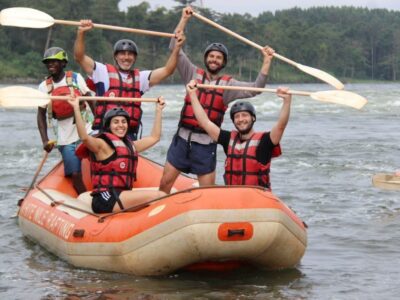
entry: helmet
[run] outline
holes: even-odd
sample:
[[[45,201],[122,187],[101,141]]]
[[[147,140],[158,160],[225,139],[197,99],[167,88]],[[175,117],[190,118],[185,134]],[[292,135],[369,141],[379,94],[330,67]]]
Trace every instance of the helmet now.
[[[66,51],[59,47],[51,47],[46,50],[43,56],[42,62],[45,63],[47,59],[48,60],[52,60],[50,59],[57,60],[63,60],[66,62],[68,62],[68,57]]]
[[[232,122],[234,119],[234,115],[238,112],[245,111],[249,112],[256,120],[256,114],[254,106],[250,103],[246,101],[237,101],[232,107],[230,111],[230,115]]]
[[[118,116],[122,116],[126,118],[128,123],[130,119],[130,118],[129,114],[123,109],[120,107],[114,107],[106,112],[103,118],[103,129],[108,129],[110,125],[111,121],[112,118]]]
[[[224,62],[223,66],[225,66],[227,62],[228,58],[228,51],[226,47],[223,44],[219,43],[212,43],[205,49],[204,56],[204,60],[205,60],[207,56],[210,51],[218,51],[222,53],[224,57]]]
[[[114,45],[114,55],[119,51],[126,51],[133,52],[136,56],[138,53],[138,48],[136,44],[131,40],[127,39],[120,39],[122,40],[118,40]]]

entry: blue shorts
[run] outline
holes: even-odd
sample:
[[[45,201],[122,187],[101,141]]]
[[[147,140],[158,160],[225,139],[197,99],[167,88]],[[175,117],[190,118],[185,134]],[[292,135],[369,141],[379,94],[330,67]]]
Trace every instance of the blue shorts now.
[[[214,171],[216,167],[216,150],[217,144],[215,143],[205,145],[194,142],[189,143],[184,139],[176,135],[175,135],[170,146],[168,150],[167,157],[167,161],[180,171],[186,173],[190,173],[198,175],[202,175],[210,173]]]
[[[80,173],[81,171],[81,160],[76,156],[75,151],[79,143],[77,140],[77,142],[70,144],[66,145],[62,145],[57,147],[60,152],[61,153],[64,164],[64,174],[66,177],[70,176],[74,173]]]

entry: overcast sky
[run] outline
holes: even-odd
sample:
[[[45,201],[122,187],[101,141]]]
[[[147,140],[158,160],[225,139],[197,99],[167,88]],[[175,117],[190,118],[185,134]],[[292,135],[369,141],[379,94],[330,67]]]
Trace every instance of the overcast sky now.
[[[197,0],[196,5],[202,3],[204,7],[209,8],[222,13],[238,13],[242,14],[247,13],[256,16],[261,12],[266,11],[273,11],[296,7],[307,8],[315,6],[345,6],[366,7],[371,9],[376,8],[385,8],[391,10],[400,10],[400,0],[201,0]],[[170,0],[149,0],[146,2],[150,3],[152,9],[162,6],[169,8],[176,6],[177,2]],[[120,5],[121,9],[125,9],[127,6],[136,5],[144,1],[140,0],[121,0]]]

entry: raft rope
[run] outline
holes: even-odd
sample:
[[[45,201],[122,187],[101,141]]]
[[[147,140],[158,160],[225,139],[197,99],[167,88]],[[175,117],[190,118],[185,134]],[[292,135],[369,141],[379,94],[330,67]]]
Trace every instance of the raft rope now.
[[[98,218],[100,218],[100,216],[90,211],[85,210],[65,203],[60,201],[55,200],[52,196],[45,191],[43,189],[36,185],[35,187],[47,197],[48,197],[51,202],[52,202],[51,206],[60,205],[85,213],[89,214]]]
[[[151,203],[167,198],[171,196],[171,193],[164,196],[156,198],[144,203],[126,208],[117,212],[114,212],[101,216],[92,212],[72,206],[60,201],[55,200],[53,197],[37,185],[35,187],[47,197],[51,200],[53,206],[58,205],[62,205],[69,208],[94,216],[98,218],[98,222],[100,223],[104,222],[106,218],[126,212],[132,212],[137,211],[146,207]],[[213,186],[205,186],[189,188],[184,190],[179,191],[173,194],[174,195],[185,193],[189,193],[194,190],[206,189],[215,188],[225,188],[226,186],[211,185]],[[239,185],[231,185],[230,188],[238,188],[249,187],[258,189],[264,191],[268,191],[268,189],[261,187],[257,186]]]

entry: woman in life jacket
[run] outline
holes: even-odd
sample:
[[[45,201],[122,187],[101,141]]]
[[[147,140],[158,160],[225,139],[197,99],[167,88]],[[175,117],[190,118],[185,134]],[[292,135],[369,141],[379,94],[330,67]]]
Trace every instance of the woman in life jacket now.
[[[130,118],[128,113],[120,107],[113,108],[106,112],[103,122],[104,132],[95,137],[91,136],[86,133],[82,119],[79,112],[79,102],[76,98],[72,98],[68,101],[73,107],[76,120],[76,124],[82,144],[77,150],[77,155],[82,158],[89,155],[93,188],[92,197],[92,208],[95,213],[102,213],[117,212],[130,207],[146,203],[151,200],[165,195],[165,193],[160,191],[152,191],[132,190],[132,186],[136,176],[138,153],[148,149],[157,143],[161,138],[162,112],[166,102],[160,97],[156,105],[155,118],[151,134],[133,142],[127,135]]]

